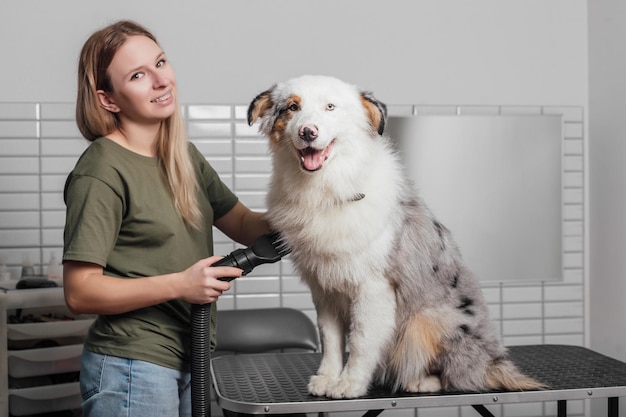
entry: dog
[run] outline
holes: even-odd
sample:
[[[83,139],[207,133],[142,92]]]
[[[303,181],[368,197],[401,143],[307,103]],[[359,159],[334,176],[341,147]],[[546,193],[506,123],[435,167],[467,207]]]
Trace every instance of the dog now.
[[[543,385],[520,372],[510,360],[494,329],[478,282],[465,265],[449,230],[433,216],[408,179],[390,140],[383,135],[387,116],[387,107],[370,93],[333,77],[305,75],[275,85],[255,97],[249,105],[247,114],[249,126],[259,121],[259,132],[268,138],[273,167],[267,198],[267,217],[271,226],[282,233],[284,242],[292,249],[291,260],[310,289],[316,310],[323,354],[317,374],[311,377],[308,388],[312,395],[333,398],[354,398],[366,395],[372,383],[382,384],[395,391],[418,392],[540,389]],[[349,354],[344,367],[344,354],[347,350]]]

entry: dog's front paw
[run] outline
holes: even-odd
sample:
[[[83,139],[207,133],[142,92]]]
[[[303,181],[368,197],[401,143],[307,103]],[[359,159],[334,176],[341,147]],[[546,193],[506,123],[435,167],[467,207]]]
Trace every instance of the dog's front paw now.
[[[363,384],[363,382],[349,378],[341,377],[330,389],[326,394],[328,397],[336,399],[351,398],[355,398],[360,397],[366,394],[368,390],[368,384]]]
[[[315,396],[326,396],[329,389],[335,383],[336,379],[324,374],[319,374],[311,377],[308,385],[308,389],[309,393]]]

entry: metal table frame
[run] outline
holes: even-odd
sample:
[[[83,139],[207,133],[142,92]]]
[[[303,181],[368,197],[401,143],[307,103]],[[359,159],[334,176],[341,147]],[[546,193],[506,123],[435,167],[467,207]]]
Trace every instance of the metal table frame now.
[[[509,347],[510,357],[523,372],[546,384],[548,388],[544,390],[519,392],[503,391],[475,392],[407,393],[392,393],[381,387],[373,387],[366,396],[354,399],[331,399],[308,395],[307,384],[309,379],[316,371],[321,358],[321,353],[282,353],[224,356],[212,359],[212,375],[219,406],[229,411],[251,414],[273,414],[366,411],[365,416],[373,417],[388,409],[452,406],[471,406],[483,417],[494,416],[484,405],[530,402],[557,401],[558,417],[565,417],[567,413],[567,400],[606,398],[608,402],[608,417],[618,417],[619,397],[626,396],[626,363],[608,357],[582,347],[559,345],[532,345]]]

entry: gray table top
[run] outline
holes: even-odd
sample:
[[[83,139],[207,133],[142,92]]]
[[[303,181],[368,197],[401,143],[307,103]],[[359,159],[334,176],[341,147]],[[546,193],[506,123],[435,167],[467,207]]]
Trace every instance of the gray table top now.
[[[531,345],[509,347],[509,354],[514,363],[525,373],[546,384],[549,388],[539,391],[510,392],[506,391],[418,393],[391,392],[383,387],[373,387],[366,396],[355,399],[333,399],[311,396],[307,390],[308,381],[318,368],[321,357],[321,353],[281,353],[223,356],[212,359],[212,375],[218,403],[222,408],[237,412],[256,414],[295,413],[370,410],[402,408],[471,405],[601,398],[626,396],[626,363],[608,357],[582,347],[561,345]]]

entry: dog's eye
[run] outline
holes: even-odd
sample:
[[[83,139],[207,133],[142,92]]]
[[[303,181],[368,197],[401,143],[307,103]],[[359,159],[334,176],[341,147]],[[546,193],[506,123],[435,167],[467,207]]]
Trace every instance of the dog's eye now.
[[[334,104],[330,103],[328,103],[326,107],[327,112],[328,111],[332,111],[334,110],[336,106]]]
[[[294,112],[299,110],[299,108],[298,104],[294,103],[292,103],[288,108],[289,110]]]

